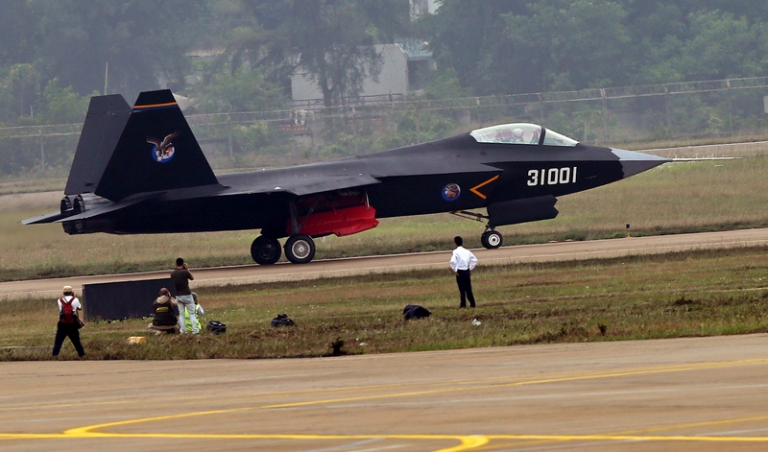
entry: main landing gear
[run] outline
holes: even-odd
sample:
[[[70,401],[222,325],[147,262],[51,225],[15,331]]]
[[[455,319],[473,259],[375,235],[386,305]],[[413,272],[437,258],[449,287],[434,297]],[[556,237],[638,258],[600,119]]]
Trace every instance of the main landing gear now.
[[[487,249],[497,249],[503,244],[503,237],[501,233],[497,231],[492,227],[487,225],[485,231],[481,236],[481,245]],[[469,219],[476,221],[481,221],[488,220],[490,217],[475,212],[461,211],[451,212],[451,213],[462,218]]]
[[[314,257],[316,249],[313,239],[309,236],[304,234],[294,234],[288,238],[284,246],[286,257],[291,263],[298,264],[307,263],[311,261]]]
[[[314,258],[316,249],[314,241],[310,236],[303,234],[294,234],[288,238],[283,247],[286,257],[290,262],[295,264],[308,263]],[[261,235],[254,240],[251,247],[251,255],[255,262],[261,265],[270,265],[276,263],[280,258],[282,252],[281,247],[277,239]]]
[[[281,248],[277,239],[261,235],[253,241],[251,248],[251,255],[255,262],[261,265],[268,265],[276,263],[281,258]]]
[[[288,261],[295,264],[310,263],[315,256],[316,248],[313,237],[320,237],[332,234],[344,236],[370,229],[378,225],[375,215],[377,211],[368,204],[367,193],[358,191],[353,193],[343,192],[338,193],[329,201],[325,195],[305,200],[301,207],[297,207],[297,203],[294,199],[288,203],[290,216],[287,220],[285,234],[281,228],[273,226],[262,230],[263,234],[254,241],[251,247],[251,255],[259,265],[275,264],[281,257],[281,247],[276,237],[284,237],[288,232],[288,238],[282,248]]]

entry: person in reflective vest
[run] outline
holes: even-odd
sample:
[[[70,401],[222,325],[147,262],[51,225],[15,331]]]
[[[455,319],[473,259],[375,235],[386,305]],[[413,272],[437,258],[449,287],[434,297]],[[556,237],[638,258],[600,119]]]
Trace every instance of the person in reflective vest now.
[[[197,330],[201,332],[201,325],[199,317],[205,314],[203,307],[199,304],[198,297],[196,293],[192,292],[192,296],[194,301],[196,311],[196,315],[195,319]],[[190,316],[186,306],[184,308],[184,314],[186,329],[187,332],[193,332],[193,326],[189,319],[190,319]]]

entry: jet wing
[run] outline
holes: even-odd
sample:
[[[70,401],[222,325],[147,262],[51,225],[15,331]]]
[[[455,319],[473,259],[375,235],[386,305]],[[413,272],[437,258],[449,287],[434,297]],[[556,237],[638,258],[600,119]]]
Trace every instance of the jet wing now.
[[[366,174],[358,174],[359,175],[336,176],[318,175],[287,177],[274,181],[261,181],[256,184],[236,184],[238,187],[231,187],[221,192],[218,196],[226,196],[250,194],[285,192],[300,196],[337,190],[366,186],[381,183],[379,179]],[[226,183],[223,179],[221,183]]]
[[[20,222],[24,225],[37,224],[52,223],[62,218],[66,217],[66,215],[59,212],[51,213],[39,216],[26,219]]]

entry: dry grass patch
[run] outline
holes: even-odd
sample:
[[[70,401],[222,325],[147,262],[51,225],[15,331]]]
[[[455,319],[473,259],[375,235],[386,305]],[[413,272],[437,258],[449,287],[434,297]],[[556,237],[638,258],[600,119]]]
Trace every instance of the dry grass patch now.
[[[705,251],[587,261],[481,267],[472,275],[479,308],[458,310],[458,294],[451,272],[436,270],[253,285],[202,288],[198,290],[207,313],[203,321],[218,320],[227,324],[227,333],[220,335],[205,333],[198,336],[148,336],[145,331],[148,320],[129,320],[122,322],[90,322],[82,332],[88,359],[177,359],[305,357],[350,354],[396,352],[555,342],[616,340],[768,332],[767,247],[732,250]],[[28,300],[6,303],[0,322],[0,360],[27,359],[50,359],[45,352],[52,345],[56,316],[54,300]],[[421,304],[434,313],[428,319],[404,322],[401,311],[406,304]],[[271,328],[270,319],[285,311],[296,323],[295,327]],[[146,345],[130,345],[125,342],[129,336],[147,336]],[[62,359],[75,359],[74,349],[65,343]]]

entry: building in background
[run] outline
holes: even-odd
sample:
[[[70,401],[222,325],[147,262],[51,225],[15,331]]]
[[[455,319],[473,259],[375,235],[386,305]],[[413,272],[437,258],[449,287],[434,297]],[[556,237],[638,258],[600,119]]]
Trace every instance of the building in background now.
[[[362,99],[376,97],[391,97],[397,100],[402,100],[413,94],[418,94],[417,90],[423,88],[426,71],[434,70],[436,66],[426,42],[410,38],[402,38],[391,44],[381,44],[375,46],[376,52],[382,56],[382,68],[377,78],[368,77],[364,80],[361,92],[357,97]],[[322,107],[322,91],[307,72],[297,72],[291,76],[291,89],[293,104],[297,107],[313,108]]]

